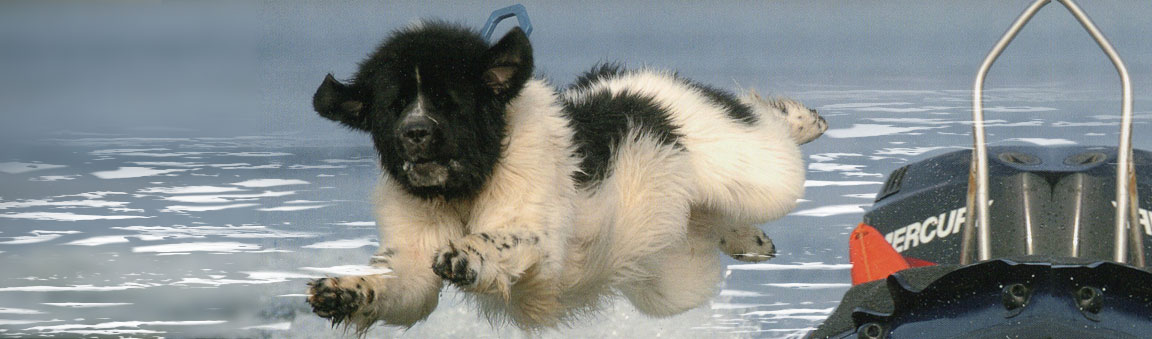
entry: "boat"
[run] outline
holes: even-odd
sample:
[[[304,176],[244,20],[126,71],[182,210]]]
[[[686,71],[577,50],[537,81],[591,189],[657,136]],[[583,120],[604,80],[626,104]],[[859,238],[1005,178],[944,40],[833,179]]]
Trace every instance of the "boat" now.
[[[1116,67],[1122,84],[1121,128],[1118,146],[988,146],[985,140],[982,95],[985,76],[1002,51],[1035,14],[1052,0],[1037,0],[1024,10],[987,55],[973,83],[973,148],[934,156],[892,170],[859,226],[848,236],[853,285],[833,312],[809,337],[814,338],[1140,338],[1152,337],[1152,274],[1145,265],[1152,250],[1152,214],[1145,208],[1152,205],[1152,152],[1132,148],[1132,91],[1126,67],[1103,34],[1073,0],[1057,0],[1078,20]]]

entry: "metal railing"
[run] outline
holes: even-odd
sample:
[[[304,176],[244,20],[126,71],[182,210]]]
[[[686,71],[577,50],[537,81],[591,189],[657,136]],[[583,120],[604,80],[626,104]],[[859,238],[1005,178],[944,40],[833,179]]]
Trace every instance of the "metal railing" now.
[[[1129,76],[1125,65],[1106,38],[1073,0],[1057,0],[1074,16],[1109,58],[1119,74],[1122,85],[1122,100],[1121,129],[1118,150],[1116,186],[1115,238],[1113,261],[1121,263],[1129,263],[1128,256],[1132,252],[1132,265],[1144,267],[1143,237],[1137,224],[1129,227],[1128,222],[1138,220],[1135,171],[1132,159],[1132,97]],[[974,149],[969,178],[967,201],[968,214],[962,239],[961,265],[971,263],[974,232],[979,261],[991,260],[992,256],[990,243],[988,158],[985,138],[982,93],[986,74],[1003,51],[1027,22],[1044,6],[1053,0],[1036,0],[1024,11],[1009,28],[985,58],[975,79],[973,89],[973,127]]]

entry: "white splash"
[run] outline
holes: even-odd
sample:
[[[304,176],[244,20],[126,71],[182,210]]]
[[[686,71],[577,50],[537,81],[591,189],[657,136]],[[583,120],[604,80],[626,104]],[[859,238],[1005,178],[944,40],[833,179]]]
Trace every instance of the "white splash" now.
[[[88,246],[96,246],[117,243],[123,243],[130,242],[126,236],[99,236],[95,237],[89,238],[73,241],[63,245]]]
[[[362,238],[360,239],[351,239],[328,241],[319,242],[310,245],[302,246],[304,248],[331,249],[347,249],[358,248],[366,246],[374,246],[378,245],[378,240],[371,238]]]
[[[72,180],[76,179],[80,177],[80,175],[63,175],[59,176],[41,176],[28,179],[31,181],[46,182],[61,181]]]
[[[339,275],[369,275],[386,274],[392,272],[389,269],[371,266],[357,265],[340,265],[342,266],[324,267],[302,267],[299,269],[316,272]]]
[[[260,250],[261,246],[256,244],[252,244],[233,242],[194,242],[192,243],[182,243],[135,247],[131,252],[138,253],[176,253],[199,252],[234,253]]]
[[[325,159],[320,161],[327,163],[369,163],[374,164],[377,162],[375,159],[367,158],[361,158],[359,159]]]
[[[251,326],[240,328],[243,330],[270,330],[285,331],[291,329],[291,322],[283,322],[277,323],[263,325]]]
[[[198,206],[188,206],[178,205],[168,206],[160,211],[164,212],[197,212],[212,211],[248,207],[257,206],[260,204],[246,203],[242,203],[240,204],[220,205]]]
[[[1020,141],[1042,146],[1076,145],[1077,143],[1071,140],[1058,138],[1011,138],[1004,141]]]
[[[348,167],[344,165],[291,165],[287,168],[292,169],[342,169]]]
[[[884,182],[874,181],[831,181],[811,180],[807,180],[804,185],[806,187],[814,187],[837,186],[848,186],[871,185],[882,185]]]
[[[40,314],[44,314],[44,312],[36,310],[27,309],[13,308],[8,308],[0,307],[0,314],[19,314],[23,315]]]
[[[996,106],[992,107],[987,107],[983,108],[984,111],[989,112],[999,112],[1011,113],[1032,112],[1057,111],[1056,108],[1045,107],[1023,106]]]
[[[38,199],[33,200],[26,200],[6,202],[0,202],[0,209],[37,207],[52,207],[75,208],[100,208],[121,207],[128,204],[128,202],[123,202],[99,200],[83,200],[57,201]]]
[[[932,151],[944,149],[963,149],[966,147],[952,146],[931,146],[929,147],[898,148],[885,148],[878,151],[874,154],[881,155],[894,155],[917,156]]]
[[[332,225],[350,226],[355,227],[373,227],[377,226],[375,221],[359,221],[355,222],[332,223]]]
[[[27,212],[25,213],[14,213],[0,214],[0,218],[25,219],[52,221],[81,221],[104,220],[139,219],[140,218],[153,218],[149,216],[115,215],[84,215],[67,212]]]
[[[806,216],[823,217],[837,215],[860,213],[865,212],[864,206],[868,206],[869,205],[853,204],[847,204],[845,205],[836,205],[826,206],[794,212],[790,215],[801,216]]]
[[[106,291],[118,291],[134,289],[140,289],[155,286],[153,285],[134,283],[126,283],[116,286],[73,285],[71,286],[29,286],[7,287],[0,287],[0,292],[18,291],[19,292],[47,292],[70,291],[105,292]]]
[[[268,157],[289,156],[293,155],[292,153],[276,152],[234,152],[230,153],[223,153],[220,155],[229,156],[254,157]]]
[[[128,162],[135,165],[146,166],[173,167],[183,167],[187,168],[198,167],[226,167],[247,166],[251,165],[247,163],[212,164],[209,164],[193,162]]]
[[[767,295],[762,293],[751,291],[737,290],[733,290],[723,289],[719,294],[719,296],[724,297],[762,297]]]
[[[291,279],[313,279],[320,278],[320,276],[305,274],[286,272],[242,272],[248,275],[248,279],[230,279],[217,276],[210,279],[200,278],[183,278],[182,280],[172,283],[173,286],[194,285],[208,285],[212,286],[233,285],[253,285],[277,283],[287,282]]]
[[[266,191],[262,193],[246,194],[225,194],[203,195],[177,195],[162,198],[165,200],[188,203],[225,203],[248,200],[255,200],[266,197],[278,197],[296,194],[296,191]]]
[[[910,105],[913,103],[905,102],[880,102],[878,103],[853,103],[833,104],[821,106],[817,109],[822,110],[854,109],[861,108],[868,108],[880,106],[891,106],[906,105]]]
[[[143,193],[177,194],[192,194],[215,193],[222,193],[229,192],[244,191],[244,189],[233,187],[205,186],[185,186],[181,187],[152,187],[139,190],[138,192]]]
[[[1119,125],[1119,122],[1075,122],[1057,121],[1059,122],[1052,123],[1051,126],[1056,127],[1083,127],[1106,126],[1115,126]]]
[[[826,264],[819,262],[813,263],[783,264],[762,263],[752,264],[744,264],[728,265],[727,269],[734,270],[746,270],[769,271],[796,270],[844,270],[851,269],[852,265],[850,264]]]
[[[59,307],[76,308],[88,308],[111,307],[118,306],[133,305],[133,303],[94,303],[72,302],[63,302],[59,303],[40,303],[46,305]]]
[[[260,211],[297,211],[315,209],[327,207],[332,205],[305,205],[285,206],[281,206],[269,208],[262,208],[256,210]]]
[[[822,320],[834,311],[835,308],[827,308],[823,309],[790,309],[776,310],[754,311],[741,314],[741,316],[772,316],[773,319],[785,319],[789,318],[796,319],[807,319],[805,318],[795,318],[794,315],[809,314],[817,314],[822,315],[817,320]]]
[[[858,165],[842,164],[822,162],[815,163],[810,163],[808,167],[809,170],[824,172],[843,171],[857,171],[865,167],[865,165]]]
[[[891,125],[871,124],[853,124],[853,126],[845,129],[831,129],[825,132],[825,136],[832,138],[855,138],[894,135],[910,132],[940,128],[944,128],[943,126],[939,127],[896,127]]]
[[[180,172],[189,171],[188,169],[168,169],[160,170],[149,167],[121,167],[117,170],[92,172],[91,174],[101,179],[118,179],[144,177]]]
[[[765,286],[798,289],[824,289],[843,288],[847,288],[851,287],[851,283],[770,283],[761,285]]]
[[[254,179],[231,184],[233,185],[245,187],[268,187],[290,185],[310,184],[309,182],[295,179]]]
[[[154,241],[170,239],[177,239],[204,238],[210,236],[218,236],[228,238],[257,239],[262,238],[301,238],[316,237],[312,233],[284,231],[258,225],[224,226],[192,226],[176,225],[171,227],[167,226],[143,226],[111,227],[114,229],[138,232],[138,234],[100,236],[73,241],[65,244],[77,246],[97,246],[109,244],[129,242],[129,238],[136,238],[143,241]]]
[[[202,321],[126,321],[110,322],[95,324],[73,324],[46,326],[39,326],[27,328],[26,330],[53,333],[66,333],[107,335],[116,334],[140,334],[163,333],[165,332],[146,330],[138,330],[142,326],[193,326],[216,325],[227,323],[227,321],[221,320],[206,320]]]
[[[842,157],[857,157],[862,156],[862,154],[854,153],[821,153],[819,154],[814,154],[809,156],[811,160],[819,162],[832,161]]]
[[[60,237],[64,234],[71,234],[82,233],[78,231],[45,231],[36,230],[29,232],[35,234],[32,236],[22,236],[12,237],[12,240],[0,242],[0,244],[10,245],[23,244],[30,244],[50,241]]]

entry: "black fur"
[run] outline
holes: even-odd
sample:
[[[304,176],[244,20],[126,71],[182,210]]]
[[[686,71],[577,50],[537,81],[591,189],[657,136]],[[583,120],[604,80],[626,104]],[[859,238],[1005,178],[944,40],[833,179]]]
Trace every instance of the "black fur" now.
[[[728,116],[732,119],[750,125],[756,123],[758,119],[753,113],[751,107],[741,102],[731,93],[681,77],[677,74],[672,74],[677,80],[701,92],[713,104],[723,107]],[[568,87],[569,90],[586,90],[591,88],[595,83],[630,73],[622,65],[615,63],[603,63],[594,67],[577,78],[575,82]]]
[[[494,45],[489,45],[478,33],[464,27],[438,22],[433,22],[396,32],[362,63],[350,84],[341,84],[329,75],[314,95],[314,107],[321,116],[371,134],[384,169],[410,193],[424,198],[441,197],[452,199],[473,196],[486,182],[503,151],[501,142],[505,135],[505,108],[507,103],[516,97],[532,74],[533,65],[531,47],[526,35],[516,27]],[[435,142],[419,160],[436,164],[448,169],[448,178],[443,184],[432,186],[419,186],[410,181],[405,171],[405,162],[414,161],[402,146],[397,133],[398,121],[413,108],[419,94],[425,97],[425,113],[439,124],[433,134]]]
[[[699,90],[714,104],[723,107],[728,116],[735,121],[739,121],[747,125],[751,125],[757,123],[757,118],[753,113],[751,108],[747,105],[741,102],[732,94],[715,88],[710,86],[686,80],[681,80]]]
[[[668,113],[665,109],[648,97],[631,93],[622,93],[614,95],[605,89],[588,95],[577,101],[566,100],[565,105],[565,112],[574,131],[574,141],[577,146],[577,154],[583,159],[580,165],[582,172],[573,174],[577,182],[581,187],[595,184],[607,176],[614,151],[624,140],[629,131],[637,130],[666,144],[679,146],[678,140],[681,136],[674,126],[669,122]],[[607,70],[601,66],[600,71]]]
[[[611,63],[603,63],[593,67],[592,69],[579,76],[568,88],[570,90],[586,90],[593,86],[597,82],[626,74],[626,72],[621,64]]]

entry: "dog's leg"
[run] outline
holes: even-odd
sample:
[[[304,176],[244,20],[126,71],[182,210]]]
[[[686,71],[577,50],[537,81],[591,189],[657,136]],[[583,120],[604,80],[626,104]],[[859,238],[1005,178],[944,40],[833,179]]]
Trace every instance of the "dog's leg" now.
[[[529,328],[556,325],[565,312],[559,301],[561,286],[559,280],[569,235],[573,230],[576,187],[571,174],[578,169],[578,158],[571,155],[569,140],[559,128],[568,124],[563,118],[538,113],[557,108],[511,107],[509,111],[509,130],[505,153],[495,167],[484,188],[473,197],[466,218],[468,236],[455,238],[438,249],[430,266],[436,274],[467,292],[478,301],[484,313],[491,315],[506,315],[519,326]],[[529,86],[524,90],[551,93],[551,88]]]
[[[442,280],[431,270],[434,251],[451,238],[459,237],[462,232],[462,226],[458,219],[451,216],[443,203],[407,199],[402,195],[388,194],[388,185],[382,185],[380,205],[378,210],[381,236],[381,246],[370,262],[372,266],[392,271],[384,274],[322,278],[311,282],[308,300],[317,315],[330,319],[335,324],[344,323],[354,325],[361,334],[378,320],[390,325],[411,326],[427,317],[436,308],[439,292],[443,286]]]
[[[724,253],[737,260],[748,262],[758,262],[768,260],[776,256],[775,248],[771,239],[757,226],[733,220],[715,212],[706,210],[702,208],[697,208],[692,211],[692,223],[710,230],[718,240],[719,247]]]
[[[643,262],[668,247],[683,241],[687,232],[689,209],[691,171],[685,151],[677,147],[662,144],[655,140],[642,136],[631,135],[628,142],[622,143],[617,149],[612,174],[604,180],[592,199],[605,204],[588,213],[605,213],[611,226],[612,249],[610,269],[616,272],[616,281],[620,282],[646,278],[648,274],[643,266]]]
[[[723,277],[719,254],[716,249],[718,239],[710,229],[710,225],[699,224],[694,221],[690,226],[687,238],[680,243],[675,244],[658,253],[646,267],[651,274],[650,278],[626,284],[620,290],[639,311],[650,316],[661,317],[672,316],[703,305],[716,295],[719,284]]]
[[[546,253],[540,246],[541,239],[548,236],[547,232],[539,232],[524,230],[517,231],[496,231],[476,233],[450,242],[436,254],[432,269],[437,275],[463,289],[481,293],[495,293],[509,298],[511,286],[533,265]]]
[[[472,292],[475,299],[482,307],[489,310],[502,309],[503,314],[523,328],[551,327],[557,324],[563,315],[564,305],[559,303],[560,284],[557,280],[559,275],[558,268],[553,266],[551,258],[564,255],[546,242],[563,239],[554,236],[548,231],[514,230],[490,230],[477,233],[452,241],[437,253],[432,268],[435,273],[464,291]]]

